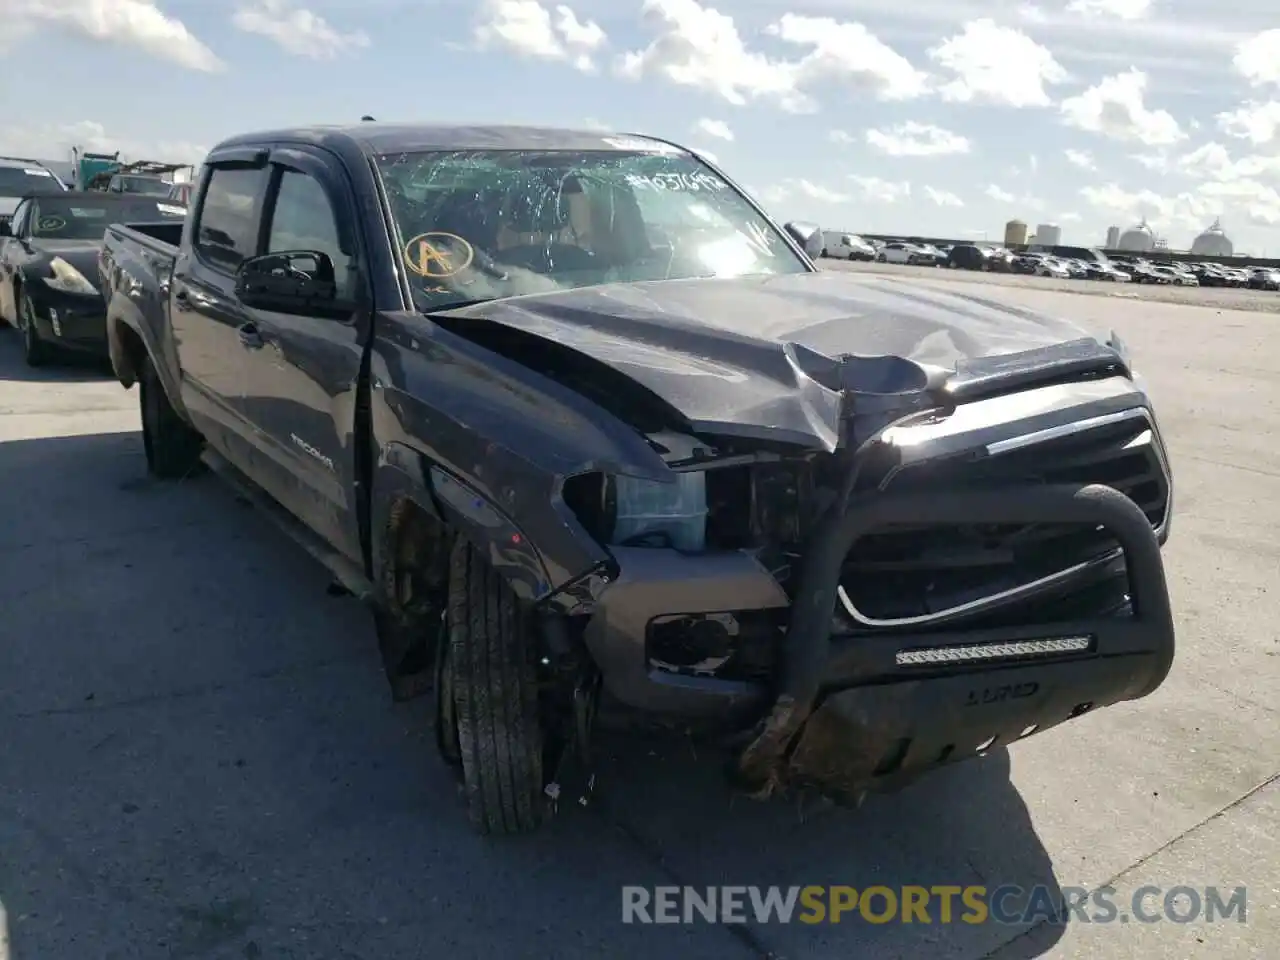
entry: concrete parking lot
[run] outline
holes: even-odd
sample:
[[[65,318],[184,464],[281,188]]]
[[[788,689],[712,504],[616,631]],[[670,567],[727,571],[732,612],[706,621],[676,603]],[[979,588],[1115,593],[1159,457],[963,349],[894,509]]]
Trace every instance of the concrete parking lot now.
[[[1100,712],[930,778],[898,797],[872,799],[858,812],[732,798],[706,759],[684,744],[608,741],[596,805],[566,811],[537,837],[497,841],[472,836],[450,778],[436,758],[425,704],[392,705],[379,669],[369,617],[349,599],[328,595],[326,574],[209,476],[168,486],[145,480],[135,395],[92,370],[27,371],[12,330],[0,334],[0,959],[6,934],[16,960],[243,958],[326,960],[402,958],[814,958],[1259,958],[1280,940],[1280,445],[1280,333],[1266,314],[990,285],[984,280],[927,280],[1072,316],[1102,332],[1114,326],[1129,343],[1158,400],[1176,471],[1176,519],[1166,561],[1181,633],[1172,676],[1151,698]],[[872,924],[853,916],[838,925],[646,926],[621,924],[622,885],[829,884],[1115,886],[1122,907],[1141,886],[1248,887],[1246,921],[1179,923]]]
[[[846,270],[860,273],[934,282],[959,282],[1034,290],[1100,296],[1148,302],[1187,305],[1218,309],[1280,313],[1280,292],[1238,288],[1163,286],[1074,279],[1061,279],[1011,274],[953,270],[944,268],[822,259],[819,264],[825,269]]]

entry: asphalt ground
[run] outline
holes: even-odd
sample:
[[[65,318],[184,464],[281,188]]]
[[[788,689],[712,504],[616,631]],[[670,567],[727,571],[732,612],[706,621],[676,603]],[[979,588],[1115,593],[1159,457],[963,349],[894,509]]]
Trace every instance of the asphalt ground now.
[[[1208,307],[1215,309],[1280,313],[1280,292],[1234,288],[1164,286],[1098,281],[1050,278],[1011,274],[956,271],[944,268],[875,263],[839,261],[827,258],[818,261],[823,268],[931,281],[962,282],[1032,290],[1064,292],[1150,302]]]
[[[1115,327],[1129,343],[1159,403],[1177,478],[1176,518],[1166,556],[1179,626],[1179,653],[1170,679],[1150,698],[1105,710],[935,775],[896,797],[871,798],[859,811],[732,798],[710,761],[683,743],[606,741],[595,805],[566,810],[540,835],[488,841],[472,835],[451,779],[435,755],[425,703],[392,705],[379,669],[369,617],[352,600],[328,595],[326,573],[211,477],[164,485],[145,479],[136,396],[92,370],[27,371],[13,330],[0,333],[0,921],[19,960],[500,958],[814,958],[1177,958],[1227,960],[1272,956],[1280,937],[1280,646],[1275,625],[1280,614],[1280,343],[1271,316],[945,280],[934,281],[1069,315],[1102,331]],[[621,923],[622,885],[760,884],[1098,886],[1111,883],[1122,914],[1141,887],[1247,887],[1246,922],[1033,922],[1026,925],[868,922],[854,913],[835,925],[645,925]]]

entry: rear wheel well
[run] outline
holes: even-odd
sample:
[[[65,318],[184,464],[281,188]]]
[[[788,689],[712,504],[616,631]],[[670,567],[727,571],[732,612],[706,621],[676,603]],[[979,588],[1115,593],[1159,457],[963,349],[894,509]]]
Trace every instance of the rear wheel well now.
[[[117,378],[125,388],[133,386],[137,381],[148,357],[146,347],[140,335],[125,323],[116,322],[114,336],[118,338],[119,348],[119,357],[114,359]]]

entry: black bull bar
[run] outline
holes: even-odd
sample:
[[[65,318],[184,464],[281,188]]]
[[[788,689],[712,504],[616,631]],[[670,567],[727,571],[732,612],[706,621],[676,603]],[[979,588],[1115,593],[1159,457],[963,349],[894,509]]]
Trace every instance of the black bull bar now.
[[[857,800],[869,790],[889,788],[942,764],[974,755],[993,736],[1004,742],[1037,732],[1098,706],[1149,695],[1166,679],[1174,657],[1174,628],[1159,542],[1147,517],[1132,500],[1111,487],[1093,484],[1019,487],[987,490],[874,495],[851,503],[849,509],[823,527],[802,562],[782,655],[781,685],[776,700],[736,762],[735,780],[762,797],[789,783],[815,784],[834,796]],[[1128,576],[1132,616],[1075,620],[1030,626],[908,635],[902,632],[832,638],[831,629],[843,559],[857,540],[885,524],[1054,522],[1102,525],[1120,543]],[[1005,643],[1056,637],[1089,637],[1092,647],[1085,656],[998,661],[939,670],[895,667],[896,650]]]

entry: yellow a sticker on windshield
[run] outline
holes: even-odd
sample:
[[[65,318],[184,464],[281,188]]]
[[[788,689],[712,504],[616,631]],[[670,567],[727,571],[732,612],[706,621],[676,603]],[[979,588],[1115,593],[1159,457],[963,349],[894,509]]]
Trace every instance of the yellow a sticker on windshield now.
[[[422,277],[439,279],[453,276],[469,267],[474,257],[474,250],[470,243],[463,238],[452,233],[433,231],[414,236],[404,247],[403,258],[406,267],[413,273]]]

